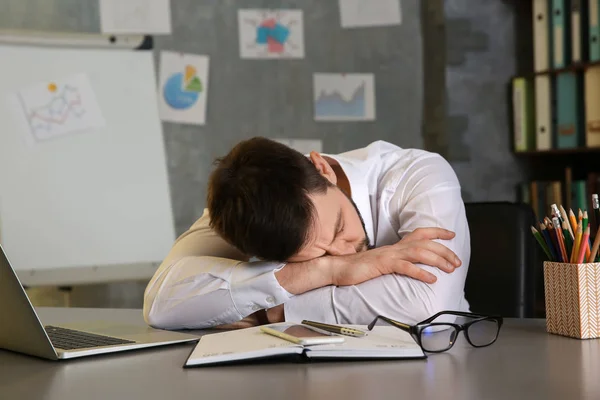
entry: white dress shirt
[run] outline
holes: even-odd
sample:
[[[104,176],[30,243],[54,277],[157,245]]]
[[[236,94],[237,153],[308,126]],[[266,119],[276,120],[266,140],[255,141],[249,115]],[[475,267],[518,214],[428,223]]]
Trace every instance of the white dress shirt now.
[[[383,315],[408,323],[418,322],[441,310],[469,311],[469,306],[464,296],[464,286],[470,258],[470,238],[459,182],[451,166],[439,155],[421,150],[401,148],[382,141],[377,141],[364,148],[337,155],[326,155],[338,161],[348,178],[352,196],[363,218],[369,239],[377,247],[396,243],[406,234],[420,227],[441,227],[457,233],[454,239],[440,242],[455,252],[463,264],[452,273],[446,273],[434,267],[418,264],[438,277],[435,283],[427,284],[402,275],[385,275],[354,286],[327,286],[298,295],[292,295],[281,286],[275,276],[275,271],[285,267],[285,263],[251,261],[210,229],[208,211],[186,232],[181,235],[147,286],[144,298],[144,317],[149,325],[163,329],[204,328],[236,322],[261,309],[266,309],[284,303],[285,321],[299,322],[303,319],[342,324],[369,324],[376,315]]]

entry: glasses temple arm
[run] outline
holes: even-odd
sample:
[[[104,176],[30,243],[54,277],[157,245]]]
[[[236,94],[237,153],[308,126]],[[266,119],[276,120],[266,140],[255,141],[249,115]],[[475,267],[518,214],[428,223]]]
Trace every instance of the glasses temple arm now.
[[[381,319],[398,328],[404,330],[408,332],[410,332],[410,330],[411,326],[389,318],[382,316],[377,316],[368,326],[368,330],[372,330],[378,320]]]

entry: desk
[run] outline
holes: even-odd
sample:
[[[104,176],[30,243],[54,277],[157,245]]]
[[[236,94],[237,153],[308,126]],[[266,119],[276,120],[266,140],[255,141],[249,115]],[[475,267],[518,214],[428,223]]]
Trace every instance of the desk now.
[[[379,399],[384,398],[407,399],[506,400],[533,399],[600,399],[600,340],[583,341],[546,334],[543,320],[527,320],[507,319],[497,342],[489,348],[472,349],[461,336],[454,348],[446,353],[429,356],[428,360],[357,362],[322,362],[310,364],[270,364],[183,369],[182,365],[193,348],[193,343],[124,353],[53,362],[0,350],[0,399],[86,400],[131,398],[168,400],[189,399]],[[38,312],[45,323],[64,323],[94,319],[143,323],[140,310],[77,309],[39,308]]]

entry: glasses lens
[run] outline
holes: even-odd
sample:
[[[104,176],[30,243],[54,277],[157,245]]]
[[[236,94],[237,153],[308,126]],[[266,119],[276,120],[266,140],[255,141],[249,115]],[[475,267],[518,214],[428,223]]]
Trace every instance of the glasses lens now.
[[[423,350],[431,352],[443,351],[449,349],[457,338],[457,331],[452,325],[440,324],[428,326],[421,331],[421,335],[420,337]]]
[[[478,321],[474,323],[468,327],[467,335],[471,342],[475,346],[486,346],[492,343],[496,340],[498,334],[499,328],[498,321],[493,319],[484,320]]]

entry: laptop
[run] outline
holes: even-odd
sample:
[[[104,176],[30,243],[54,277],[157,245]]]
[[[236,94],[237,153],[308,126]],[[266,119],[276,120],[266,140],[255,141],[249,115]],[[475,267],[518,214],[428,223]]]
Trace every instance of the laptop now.
[[[43,325],[9,261],[4,249],[0,245],[0,348],[52,360],[66,359],[152,347],[193,341],[198,340],[198,336],[155,329],[141,325],[118,325],[101,321],[91,321],[76,329],[59,324],[53,325]]]

